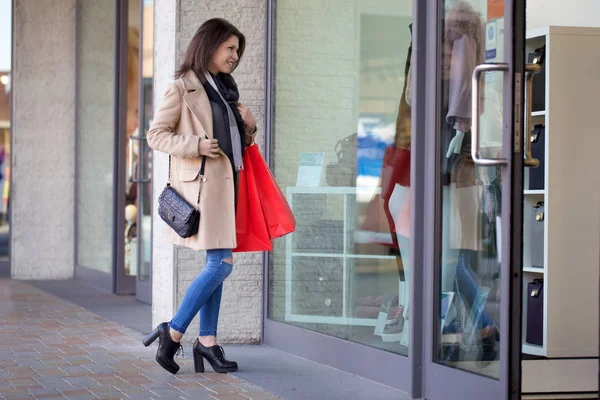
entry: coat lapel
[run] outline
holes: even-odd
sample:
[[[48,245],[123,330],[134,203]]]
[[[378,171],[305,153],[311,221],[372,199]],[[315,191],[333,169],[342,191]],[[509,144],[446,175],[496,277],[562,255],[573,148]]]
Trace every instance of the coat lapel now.
[[[201,124],[209,138],[213,139],[213,128],[212,109],[206,91],[193,71],[188,71],[182,78],[187,93],[183,97],[187,107],[188,107]]]

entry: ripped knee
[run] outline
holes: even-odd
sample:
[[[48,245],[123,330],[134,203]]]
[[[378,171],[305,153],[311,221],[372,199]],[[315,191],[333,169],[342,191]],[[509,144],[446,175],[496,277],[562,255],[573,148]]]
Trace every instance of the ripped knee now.
[[[227,257],[229,258],[225,258],[221,261],[224,263],[226,263],[232,265],[233,263],[233,258],[231,257]]]

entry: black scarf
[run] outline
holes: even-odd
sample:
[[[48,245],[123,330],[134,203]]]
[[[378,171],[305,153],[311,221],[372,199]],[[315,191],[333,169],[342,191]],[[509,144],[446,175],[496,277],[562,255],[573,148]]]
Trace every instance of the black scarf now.
[[[246,133],[242,118],[237,107],[240,95],[236,82],[230,74],[224,74],[220,73],[216,76],[212,76],[222,96],[227,102],[232,110],[236,120],[240,134]],[[244,147],[244,140],[242,140],[242,147]]]

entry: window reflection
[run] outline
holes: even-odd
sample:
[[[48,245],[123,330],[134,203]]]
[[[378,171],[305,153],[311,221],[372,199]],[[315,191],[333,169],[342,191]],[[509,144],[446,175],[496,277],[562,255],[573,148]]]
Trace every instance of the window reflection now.
[[[275,53],[274,161],[273,170],[297,218],[297,231],[276,243],[271,259],[269,317],[308,329],[402,354],[408,354],[409,277],[410,209],[409,198],[410,176],[410,100],[408,82],[411,54],[411,35],[412,9],[401,5],[334,2],[325,7],[320,1],[299,2],[280,0],[277,4],[277,25]]]
[[[499,328],[499,282],[500,267],[497,255],[497,220],[500,215],[501,189],[499,168],[475,166],[471,156],[471,127],[473,118],[471,114],[473,90],[472,83],[473,72],[476,66],[490,60],[492,53],[486,54],[485,22],[475,2],[459,1],[446,3],[441,51],[442,121],[440,128],[440,146],[439,153],[441,170],[442,214],[442,240],[440,264],[441,280],[438,284],[440,321],[438,361],[448,365],[496,377],[499,376],[498,352]],[[502,106],[501,99],[493,84],[481,84],[480,93],[484,93],[491,103],[485,103],[484,110],[493,110]],[[481,151],[490,154],[498,151],[501,139],[482,141]],[[482,120],[489,119],[489,113],[481,116]],[[487,139],[493,139],[488,130]],[[497,48],[502,47],[499,37]]]
[[[125,254],[124,271],[126,275],[133,276],[137,275],[138,261],[138,228],[137,224],[138,210],[137,204],[139,185],[137,181],[139,164],[139,143],[136,139],[139,135],[138,124],[139,126],[140,66],[139,56],[140,52],[140,1],[129,1],[129,24],[127,34],[128,52],[127,50],[126,122],[124,142],[126,162],[125,207]]]

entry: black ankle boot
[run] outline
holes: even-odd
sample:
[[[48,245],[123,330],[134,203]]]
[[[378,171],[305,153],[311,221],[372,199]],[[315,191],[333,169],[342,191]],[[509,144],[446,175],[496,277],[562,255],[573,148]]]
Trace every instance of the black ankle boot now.
[[[207,360],[215,371],[221,373],[234,372],[238,370],[238,366],[236,362],[226,360],[224,351],[222,347],[217,345],[209,347],[203,346],[197,338],[193,348],[194,364],[196,373],[204,373],[204,359]]]
[[[163,322],[154,329],[142,342],[147,347],[151,344],[159,337],[159,344],[155,358],[158,364],[171,373],[176,374],[180,368],[178,364],[174,361],[174,357],[178,350],[183,347],[179,343],[172,340],[170,334],[170,329],[168,323]]]

